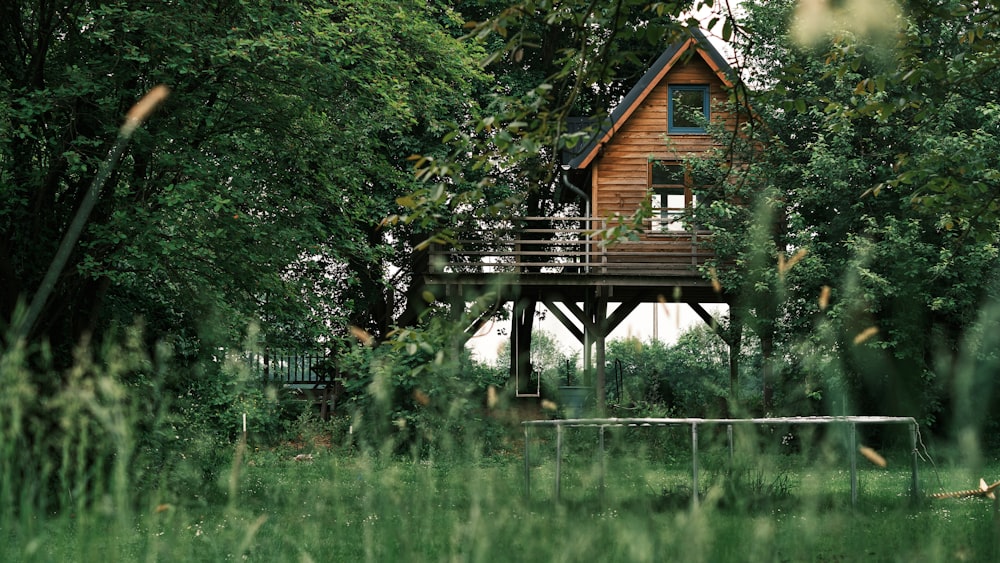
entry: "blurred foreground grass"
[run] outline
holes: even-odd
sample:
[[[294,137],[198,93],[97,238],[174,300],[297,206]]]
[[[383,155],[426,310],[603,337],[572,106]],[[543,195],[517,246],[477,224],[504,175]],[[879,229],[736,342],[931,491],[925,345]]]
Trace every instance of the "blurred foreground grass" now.
[[[731,462],[724,434],[707,432],[699,444],[699,508],[692,508],[690,438],[682,429],[608,429],[605,456],[600,458],[594,432],[567,432],[563,445],[561,499],[555,497],[555,442],[551,433],[534,432],[529,445],[530,494],[526,494],[522,435],[516,422],[505,425],[489,450],[471,429],[467,440],[442,440],[404,456],[390,433],[384,442],[358,438],[356,417],[324,423],[305,415],[286,438],[250,432],[248,445],[214,429],[203,409],[182,410],[183,418],[150,411],[133,374],[151,370],[142,355],[111,355],[108,369],[83,360],[53,396],[35,396],[26,362],[10,352],[0,361],[0,516],[0,561],[380,561],[705,561],[997,561],[1000,525],[991,502],[983,499],[913,500],[909,494],[911,454],[907,439],[886,431],[864,437],[880,442],[887,469],[859,462],[859,504],[852,508],[847,442],[839,431],[796,434],[790,445],[781,428],[758,428],[738,433]],[[985,451],[973,460],[954,447],[938,456],[938,466],[920,462],[920,489],[925,493],[975,488],[980,476],[992,481],[1000,477],[1000,467]]]
[[[254,448],[238,455],[234,446],[233,467],[220,473],[218,500],[191,499],[182,491],[164,491],[141,506],[125,508],[109,499],[84,510],[52,514],[4,514],[0,561],[18,561],[644,561],[996,561],[997,530],[991,501],[981,499],[925,501],[914,507],[906,493],[908,467],[866,468],[860,474],[861,498],[858,508],[851,509],[846,467],[823,465],[795,456],[759,458],[731,478],[707,465],[704,477],[706,499],[696,511],[688,503],[690,475],[683,458],[666,463],[643,455],[608,455],[603,497],[599,488],[600,464],[584,449],[565,457],[562,502],[553,500],[554,463],[543,450],[532,463],[532,498],[524,498],[524,460],[516,453],[498,457],[458,456],[426,460],[403,459],[340,448],[313,447],[311,461],[296,461],[294,447]],[[925,465],[921,479],[925,490],[941,487],[972,488],[966,469],[955,467],[932,472]],[[754,490],[759,483],[771,496],[751,504],[730,497]],[[1000,477],[1000,466],[986,467],[987,477]]]

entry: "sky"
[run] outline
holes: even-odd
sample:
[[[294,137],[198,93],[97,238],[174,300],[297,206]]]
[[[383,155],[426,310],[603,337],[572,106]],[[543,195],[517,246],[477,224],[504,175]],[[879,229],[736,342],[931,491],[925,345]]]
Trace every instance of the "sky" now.
[[[673,344],[684,331],[704,321],[685,303],[645,303],[640,305],[609,335],[608,340],[636,337],[644,342],[654,338],[668,344]],[[510,320],[488,322],[467,344],[479,360],[485,363],[494,363],[500,346],[509,339],[510,329]],[[551,314],[545,314],[542,321],[536,319],[535,332],[540,330],[554,336],[563,352],[571,355],[575,352],[578,357],[582,357],[583,345]],[[719,304],[704,304],[703,307],[711,314],[717,317],[728,312],[727,306]],[[539,310],[547,312],[544,306],[539,303]],[[609,304],[610,312],[617,304]]]

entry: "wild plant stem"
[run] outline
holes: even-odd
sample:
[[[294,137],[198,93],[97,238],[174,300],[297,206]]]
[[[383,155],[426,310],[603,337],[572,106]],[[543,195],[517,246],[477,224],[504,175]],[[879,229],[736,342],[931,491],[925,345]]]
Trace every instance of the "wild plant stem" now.
[[[106,158],[102,163],[83,200],[61,242],[56,254],[31,302],[25,315],[17,325],[14,331],[14,343],[26,338],[30,333],[62,272],[98,198],[101,189],[117,166],[126,147],[135,129],[142,124],[152,111],[170,93],[166,86],[160,85],[155,87],[130,109],[120,130],[116,141]]]
[[[15,342],[28,336],[64,268],[98,198],[101,189],[117,165],[130,137],[121,133],[99,169],[61,242],[56,254],[31,302],[26,314],[15,331]]]

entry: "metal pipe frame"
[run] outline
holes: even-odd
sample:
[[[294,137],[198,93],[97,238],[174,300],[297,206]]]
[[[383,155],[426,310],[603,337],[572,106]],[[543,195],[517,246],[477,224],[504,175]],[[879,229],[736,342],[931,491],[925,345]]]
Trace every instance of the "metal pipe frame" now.
[[[846,424],[849,430],[848,442],[850,451],[850,479],[852,507],[856,506],[858,498],[856,425],[861,424],[908,424],[911,430],[912,459],[910,492],[913,499],[919,498],[918,461],[918,445],[919,425],[913,417],[866,416],[812,416],[808,417],[776,417],[737,419],[707,418],[603,418],[548,420],[533,420],[521,422],[525,429],[525,492],[530,496],[530,468],[528,459],[529,437],[529,427],[556,427],[557,433],[555,469],[555,496],[557,503],[560,498],[563,429],[577,427],[597,427],[600,433],[600,487],[603,500],[605,481],[605,455],[604,430],[608,427],[646,427],[691,425],[692,463],[692,508],[696,509],[699,504],[698,481],[698,426],[706,424],[726,424],[730,461],[732,465],[733,448],[732,427],[738,424],[760,425],[767,424]]]

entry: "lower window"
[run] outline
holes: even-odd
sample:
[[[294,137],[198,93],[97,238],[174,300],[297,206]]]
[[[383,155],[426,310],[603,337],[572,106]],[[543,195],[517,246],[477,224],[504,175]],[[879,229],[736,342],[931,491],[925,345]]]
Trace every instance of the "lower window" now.
[[[682,232],[688,230],[684,222],[687,211],[695,206],[697,198],[691,189],[689,175],[684,164],[659,161],[650,162],[649,178],[652,215],[650,233]]]

